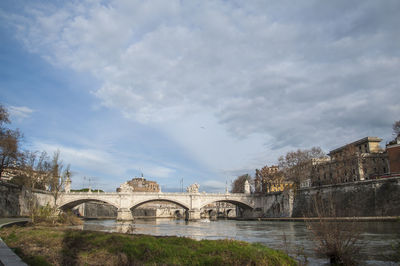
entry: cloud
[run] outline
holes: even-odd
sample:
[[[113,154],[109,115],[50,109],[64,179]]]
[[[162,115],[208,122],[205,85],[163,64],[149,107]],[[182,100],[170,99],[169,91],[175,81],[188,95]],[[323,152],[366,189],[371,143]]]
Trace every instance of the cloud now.
[[[220,192],[224,191],[227,186],[229,190],[230,189],[229,185],[230,185],[229,183],[227,184],[220,181],[212,180],[208,180],[203,182],[203,187],[202,185],[199,189],[199,191],[219,192]]]
[[[47,153],[51,155],[56,151],[60,151],[60,156],[63,161],[71,164],[74,168],[89,169],[96,169],[97,173],[102,173],[103,176],[111,175],[116,176],[123,176],[126,168],[119,167],[120,165],[112,155],[103,150],[92,149],[82,148],[76,148],[69,146],[58,144],[49,143],[41,142],[37,142],[33,145],[33,149],[46,151]]]
[[[156,166],[152,165],[154,166],[149,166],[148,168],[144,168],[144,170],[148,175],[157,177],[164,178],[171,177],[172,175],[175,171],[172,169],[165,167]]]
[[[146,175],[146,177],[155,178],[167,178],[172,177],[175,171],[167,167],[160,166],[159,164],[153,164],[148,161],[146,163],[138,162],[133,162],[128,159],[124,159],[124,156],[120,153],[114,153],[110,152],[106,149],[98,149],[78,148],[65,145],[42,142],[36,141],[33,146],[33,150],[41,150],[45,151],[50,155],[57,151],[60,151],[60,157],[65,164],[69,163],[74,174],[74,179],[77,179],[77,183],[73,185],[81,185],[83,176],[95,180],[97,185],[101,185],[109,190],[114,190],[120,183],[124,182],[133,177],[134,176],[129,176],[129,170],[134,169],[143,171]]]
[[[8,110],[11,116],[16,118],[17,119],[21,120],[29,117],[34,111],[34,110],[28,107],[24,106],[8,106]]]
[[[277,157],[276,153],[299,147],[321,146],[330,149],[368,134],[384,136],[390,135],[390,124],[398,119],[400,96],[399,92],[400,60],[397,47],[400,40],[399,16],[400,2],[388,1],[384,4],[374,1],[337,1],[323,4],[317,1],[303,1],[298,3],[269,1],[237,3],[233,1],[167,1],[142,2],[129,0],[100,2],[88,1],[36,6],[28,4],[23,14],[8,16],[7,20],[16,26],[16,35],[30,51],[40,54],[51,63],[69,67],[77,71],[87,71],[97,78],[102,85],[92,93],[106,106],[117,109],[128,118],[157,127],[171,135],[204,163],[221,172],[249,168]],[[171,169],[156,169],[161,176],[174,173]]]

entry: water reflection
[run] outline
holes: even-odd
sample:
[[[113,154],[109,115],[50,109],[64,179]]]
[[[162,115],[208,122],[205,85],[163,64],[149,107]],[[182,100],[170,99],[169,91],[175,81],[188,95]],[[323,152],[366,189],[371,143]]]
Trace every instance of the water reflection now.
[[[315,247],[312,236],[305,223],[301,222],[261,221],[246,221],[224,220],[211,221],[207,220],[192,221],[188,222],[183,220],[161,219],[138,219],[132,222],[117,222],[113,220],[89,220],[84,222],[83,229],[100,231],[167,236],[173,236],[171,235],[190,237],[196,239],[233,239],[251,242],[258,242],[275,249],[281,249],[298,258],[307,257],[310,265],[319,265],[327,263],[324,258],[318,258],[314,251]],[[387,265],[388,258],[392,251],[391,245],[396,239],[396,233],[400,231],[400,223],[392,222],[360,222],[359,224],[362,234],[362,250],[361,254],[365,263],[373,265]]]

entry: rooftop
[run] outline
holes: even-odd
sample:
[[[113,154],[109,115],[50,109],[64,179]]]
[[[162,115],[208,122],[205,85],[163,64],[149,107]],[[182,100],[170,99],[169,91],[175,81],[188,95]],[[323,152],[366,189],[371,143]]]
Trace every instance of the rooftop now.
[[[365,137],[356,141],[345,145],[331,151],[330,152],[328,155],[331,155],[340,152],[346,148],[346,147],[351,146],[355,146],[366,143],[371,142],[378,142],[378,143],[382,141],[382,139],[378,137]]]

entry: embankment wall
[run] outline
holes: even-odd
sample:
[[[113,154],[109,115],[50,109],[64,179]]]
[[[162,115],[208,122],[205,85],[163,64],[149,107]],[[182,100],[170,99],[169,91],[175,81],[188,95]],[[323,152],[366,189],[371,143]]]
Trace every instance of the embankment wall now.
[[[292,217],[314,217],[318,215],[317,211],[323,216],[352,217],[365,217],[388,216],[400,216],[400,177],[362,181],[350,183],[309,188],[298,190],[295,194],[293,205]]]
[[[0,217],[6,217],[29,216],[29,203],[32,198],[39,206],[43,206],[48,203],[52,204],[54,202],[53,197],[49,192],[38,190],[33,190],[33,198],[29,191],[23,187],[12,184],[6,182],[0,181]]]

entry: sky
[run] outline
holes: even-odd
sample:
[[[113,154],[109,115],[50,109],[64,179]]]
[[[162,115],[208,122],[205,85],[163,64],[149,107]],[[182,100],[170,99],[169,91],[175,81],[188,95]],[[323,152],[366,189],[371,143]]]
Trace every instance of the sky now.
[[[123,182],[140,175],[160,183],[162,191],[178,191],[195,182],[200,183],[200,191],[223,192],[236,176],[247,173],[253,175],[256,168],[276,164],[278,157],[289,151],[320,146],[325,152],[367,136],[382,137],[382,147],[393,137],[391,126],[400,116],[400,1],[353,0],[321,1],[306,0],[294,1],[195,1],[137,1],[133,0],[39,1],[3,0],[0,4],[0,101],[10,112],[13,128],[19,128],[24,134],[22,148],[52,153],[58,149],[65,164],[70,164],[73,172],[72,188],[93,187],[113,192]]]

